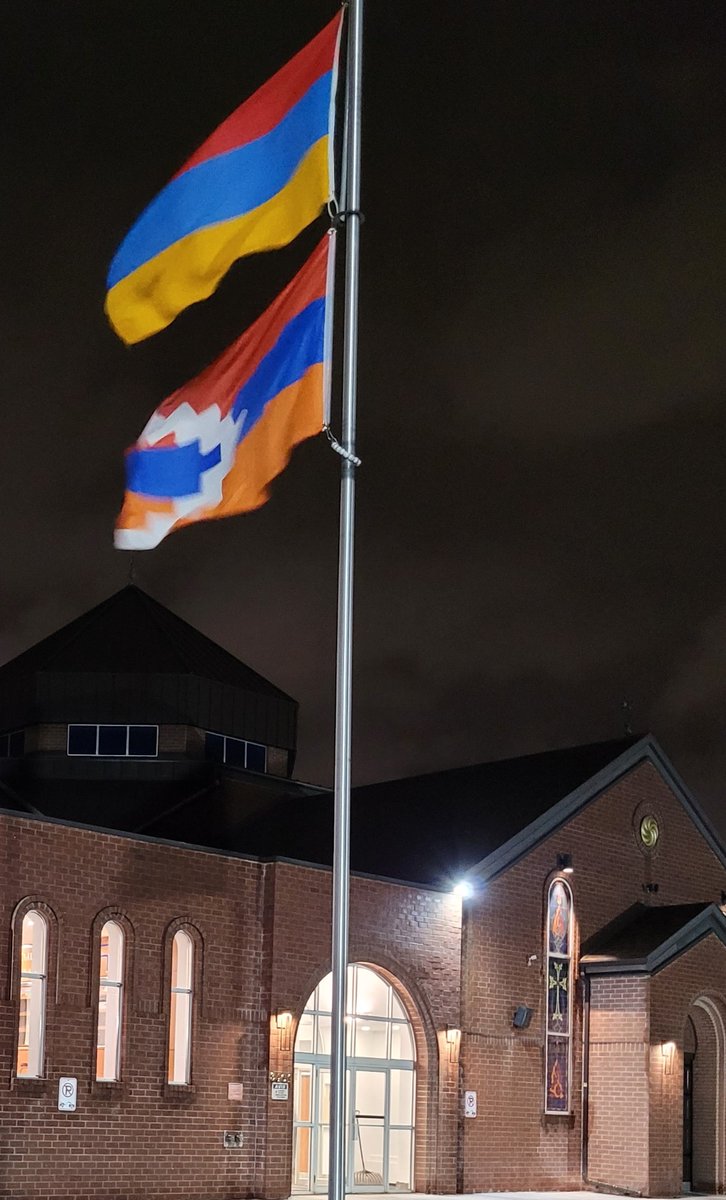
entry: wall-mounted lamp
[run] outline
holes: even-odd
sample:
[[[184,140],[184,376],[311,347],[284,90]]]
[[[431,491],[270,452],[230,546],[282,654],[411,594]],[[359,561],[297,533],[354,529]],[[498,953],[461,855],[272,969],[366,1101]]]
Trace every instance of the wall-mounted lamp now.
[[[665,1075],[671,1075],[673,1072],[673,1068],[675,1052],[675,1042],[671,1040],[662,1043],[661,1047],[661,1051],[663,1059],[663,1071]]]
[[[458,1061],[461,1036],[461,1029],[455,1026],[447,1025],[445,1035],[445,1037],[449,1052],[449,1061],[454,1064]]]
[[[463,900],[469,899],[473,894],[473,886],[468,880],[462,879],[456,883],[452,889],[452,894]]]
[[[275,1022],[278,1032],[279,1049],[284,1051],[290,1049],[290,1034],[292,1023],[292,1013],[288,1010],[278,1010],[275,1016]]]
[[[572,874],[574,871],[572,860],[572,855],[569,853],[557,853],[557,870],[565,874]]]

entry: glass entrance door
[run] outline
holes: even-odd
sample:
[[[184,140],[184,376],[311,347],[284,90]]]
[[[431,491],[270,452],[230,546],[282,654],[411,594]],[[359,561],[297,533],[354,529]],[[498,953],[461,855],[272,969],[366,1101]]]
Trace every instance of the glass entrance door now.
[[[349,1142],[347,1159],[348,1173],[348,1190],[375,1192],[385,1190],[386,1141],[387,1075],[386,1070],[370,1070],[356,1067],[349,1071],[353,1108],[353,1117],[349,1127]]]
[[[405,1192],[413,1189],[415,1068],[413,1031],[400,1001],[390,983],[363,964],[351,964],[348,978],[349,1014],[346,1020],[346,1192]],[[325,977],[310,998],[299,1023],[295,1045],[294,1080],[293,1164],[292,1191],[296,1193],[325,1193],[328,1189],[328,1162],[330,1139],[330,977]]]

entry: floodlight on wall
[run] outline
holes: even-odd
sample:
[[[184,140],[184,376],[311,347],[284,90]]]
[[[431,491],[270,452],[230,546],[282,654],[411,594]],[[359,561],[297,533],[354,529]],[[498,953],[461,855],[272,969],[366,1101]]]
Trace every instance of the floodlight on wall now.
[[[457,882],[452,889],[453,894],[463,900],[469,899],[473,894],[473,886],[468,880],[462,879]]]
[[[676,1046],[674,1041],[670,1040],[662,1043],[661,1048],[661,1052],[663,1059],[663,1071],[665,1075],[671,1075],[673,1072],[674,1059]]]
[[[445,1039],[448,1047],[449,1055],[449,1061],[454,1064],[458,1061],[461,1036],[461,1029],[451,1025],[447,1025],[445,1033]]]
[[[278,1030],[278,1034],[279,1046],[281,1050],[290,1050],[290,1032],[292,1024],[292,1013],[288,1010],[278,1010],[275,1016],[275,1023]]]
[[[574,871],[572,860],[572,855],[568,853],[557,853],[557,870],[565,874],[572,874]]]

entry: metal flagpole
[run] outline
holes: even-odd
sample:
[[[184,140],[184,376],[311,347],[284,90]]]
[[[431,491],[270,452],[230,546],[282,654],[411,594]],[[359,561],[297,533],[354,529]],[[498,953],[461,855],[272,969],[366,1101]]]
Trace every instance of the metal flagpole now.
[[[362,49],[363,0],[349,0],[346,111],[347,118],[344,150],[346,189],[343,199],[346,249],[342,416],[342,439],[337,634],[333,876],[332,881],[332,1008],[329,1174],[329,1200],[344,1200],[346,1159],[345,1114],[346,1078],[346,1030],[345,1021],[348,938],[352,656],[353,569],[355,474],[358,461],[355,457],[359,272]]]

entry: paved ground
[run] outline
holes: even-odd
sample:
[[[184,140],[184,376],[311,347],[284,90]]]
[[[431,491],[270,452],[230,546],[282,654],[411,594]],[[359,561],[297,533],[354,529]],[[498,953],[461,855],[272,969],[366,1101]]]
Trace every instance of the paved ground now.
[[[509,1192],[467,1193],[466,1200],[592,1200],[599,1195],[607,1195],[607,1193],[587,1191],[532,1192]],[[441,1196],[413,1193],[397,1193],[393,1192],[387,1195],[366,1193],[365,1200],[391,1200],[392,1195],[405,1195],[408,1200],[451,1200],[451,1196]],[[688,1193],[700,1200],[723,1200],[723,1197],[711,1196],[700,1193]],[[291,1200],[323,1200],[322,1195],[311,1198],[297,1195]]]

